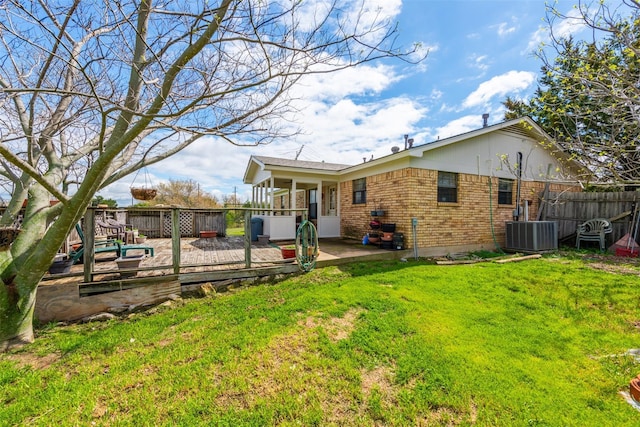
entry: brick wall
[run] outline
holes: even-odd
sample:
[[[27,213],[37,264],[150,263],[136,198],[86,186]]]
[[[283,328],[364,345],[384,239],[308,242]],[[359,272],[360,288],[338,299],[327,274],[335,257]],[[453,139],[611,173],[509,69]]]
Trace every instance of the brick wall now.
[[[451,248],[469,246],[487,249],[494,249],[494,236],[500,246],[504,246],[505,236],[505,221],[512,221],[516,197],[516,182],[513,187],[513,205],[498,205],[498,178],[492,178],[490,187],[488,176],[458,174],[458,203],[437,203],[437,171],[409,168],[367,177],[366,188],[366,204],[352,204],[352,181],[341,182],[341,232],[344,237],[361,239],[369,230],[368,224],[371,220],[370,211],[382,208],[386,214],[379,219],[384,223],[396,223],[396,232],[404,233],[405,247],[409,248],[413,247],[411,218],[418,218],[417,237],[419,248]],[[538,196],[544,189],[544,182],[522,182],[521,199],[530,201],[529,208],[529,219],[535,220],[539,206]],[[552,183],[549,191],[561,191],[570,187]],[[493,220],[493,234],[491,225]]]

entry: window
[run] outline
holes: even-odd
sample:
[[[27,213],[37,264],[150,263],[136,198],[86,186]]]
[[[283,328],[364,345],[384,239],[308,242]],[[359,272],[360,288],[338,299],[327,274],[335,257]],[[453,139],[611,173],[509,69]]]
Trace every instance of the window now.
[[[309,190],[309,219],[317,219],[317,190],[313,189],[315,190]]]
[[[438,172],[438,191],[437,198],[438,202],[442,202],[457,203],[457,174],[449,172]]]
[[[329,190],[329,209],[333,211],[334,210],[336,209],[337,205],[337,201],[336,192],[337,194],[336,188],[332,187]]]
[[[353,188],[353,204],[362,204],[366,203],[366,178],[362,178],[353,180],[352,184]]]
[[[498,185],[498,204],[509,205],[513,204],[513,184],[514,180],[510,179],[506,179],[500,178]]]

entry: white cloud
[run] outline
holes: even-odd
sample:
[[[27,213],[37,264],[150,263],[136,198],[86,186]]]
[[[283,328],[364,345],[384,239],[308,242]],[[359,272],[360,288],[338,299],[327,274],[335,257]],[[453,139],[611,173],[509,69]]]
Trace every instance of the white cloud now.
[[[443,91],[436,89],[431,90],[430,99],[435,101],[441,99],[443,95]]]
[[[508,73],[493,77],[489,80],[482,83],[463,101],[462,106],[466,108],[485,105],[489,103],[494,96],[502,96],[527,89],[536,81],[536,74],[532,72],[518,71],[509,71]]]
[[[292,97],[306,100],[338,100],[347,96],[379,93],[401,78],[392,67],[380,64],[376,66],[363,65],[353,68],[349,68],[337,72],[322,74],[311,74],[303,77],[298,85],[294,87],[290,93]]]
[[[437,128],[432,136],[434,140],[447,138],[453,136],[461,134],[480,128],[482,125],[482,120],[481,116],[475,115],[468,115],[454,120],[441,127]]]
[[[471,55],[469,59],[469,63],[472,67],[476,68],[484,73],[485,72],[489,69],[489,65],[486,63],[488,59],[488,55],[479,55],[475,53]]]
[[[515,32],[518,28],[514,25],[510,25],[509,23],[504,22],[499,24],[498,23],[497,30],[498,34],[500,37],[504,37]]]
[[[286,141],[278,142],[278,148],[295,145],[296,148],[305,143],[302,157],[311,160],[352,164],[360,162],[363,155],[369,158],[372,153],[375,157],[388,154],[391,146],[399,144],[403,134],[411,132],[419,121],[425,117],[427,111],[414,100],[403,97],[399,97],[359,105],[349,99],[344,99],[334,104],[315,102],[302,112],[300,125],[306,133],[295,138],[295,141]],[[256,148],[255,151],[267,155],[274,155],[265,153],[274,151],[275,143],[270,146]],[[312,158],[306,157],[308,152],[317,153]],[[293,151],[290,147],[289,152]]]

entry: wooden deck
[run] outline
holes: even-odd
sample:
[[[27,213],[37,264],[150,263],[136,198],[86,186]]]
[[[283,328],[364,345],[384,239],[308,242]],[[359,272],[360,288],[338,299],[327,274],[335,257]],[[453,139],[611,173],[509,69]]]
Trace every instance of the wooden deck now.
[[[180,238],[180,274],[211,272],[246,269],[245,259],[244,236],[230,236],[211,238]],[[397,258],[399,252],[382,250],[374,246],[363,246],[360,242],[340,239],[328,239],[320,241],[320,252],[317,264],[335,264],[342,260],[346,263],[356,257]],[[140,246],[153,247],[154,257],[147,256],[142,262],[137,277],[147,277],[173,274],[171,239],[170,238],[149,239]],[[273,266],[294,262],[283,260],[277,243],[261,244],[253,242],[251,248],[251,269]],[[115,262],[116,256],[110,253],[97,254],[94,269],[94,282],[120,279],[120,275]],[[83,283],[83,264],[75,264],[68,275],[46,275],[42,284]],[[127,250],[127,255],[144,254],[143,250]]]
[[[279,247],[274,244],[251,244],[251,266],[247,269],[245,259],[244,237],[180,238],[180,266],[178,275],[174,272],[171,239],[148,239],[143,245],[153,247],[155,256],[144,258],[134,278],[122,278],[115,262],[115,255],[103,252],[95,257],[93,282],[84,282],[84,265],[73,265],[70,273],[61,275],[46,275],[38,289],[36,300],[35,316],[42,322],[78,320],[100,312],[124,310],[141,305],[153,304],[181,294],[186,285],[209,282],[218,290],[242,280],[284,274],[296,273],[300,271],[294,260],[283,260]],[[406,251],[394,251],[382,250],[374,246],[364,246],[359,242],[336,239],[320,240],[320,253],[316,265],[320,267],[362,260],[376,260],[398,258],[411,255]],[[143,253],[141,249],[128,251],[127,255]]]

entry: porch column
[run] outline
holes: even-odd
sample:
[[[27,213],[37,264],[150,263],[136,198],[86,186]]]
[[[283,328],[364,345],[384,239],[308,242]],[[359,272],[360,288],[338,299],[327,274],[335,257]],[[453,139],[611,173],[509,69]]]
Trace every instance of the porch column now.
[[[297,188],[297,182],[294,178],[294,180],[292,180],[291,193],[291,209],[295,210],[296,208],[297,210],[297,194],[296,196],[297,191],[296,186]],[[294,218],[297,215],[297,211],[293,211]]]
[[[323,184],[321,180],[317,185],[316,194],[317,210],[316,212],[318,220],[322,215],[323,217],[323,201],[322,196]]]
[[[263,183],[263,202],[262,206],[263,210],[263,215],[265,215],[268,204],[268,199],[269,195],[268,190],[268,182],[265,180]]]
[[[260,189],[260,184],[253,186],[253,205],[250,207],[257,208],[258,206],[258,196]]]
[[[260,205],[260,183],[257,183],[256,186],[256,203],[252,206],[257,209]],[[260,213],[261,212],[255,211],[254,214],[256,215]]]
[[[269,187],[270,201],[270,209],[269,214],[270,216],[274,214],[275,201],[274,200],[274,190],[275,192],[274,186],[275,184],[273,175],[270,179]]]
[[[258,205],[260,210],[259,213],[262,214],[263,212],[262,213],[264,198],[264,181],[259,184],[259,203]]]
[[[263,207],[263,215],[267,214],[266,208],[267,209],[269,202],[269,200],[268,181],[265,180],[263,183],[263,196],[264,200]]]

